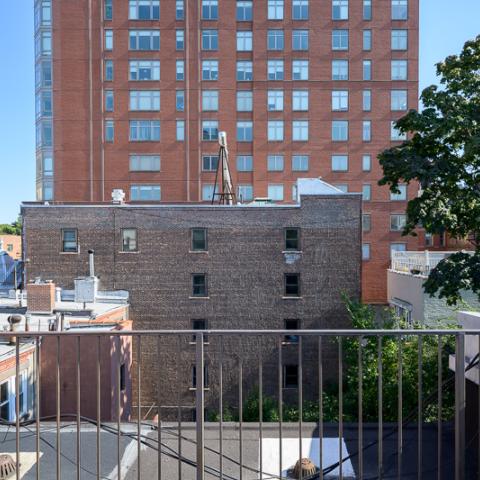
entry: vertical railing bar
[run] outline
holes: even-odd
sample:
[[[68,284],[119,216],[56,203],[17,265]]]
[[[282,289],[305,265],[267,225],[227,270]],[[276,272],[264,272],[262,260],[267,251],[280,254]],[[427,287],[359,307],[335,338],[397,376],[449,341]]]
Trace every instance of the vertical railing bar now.
[[[182,480],[182,459],[181,461],[182,453],[182,417],[182,407],[180,387],[180,382],[178,382],[177,387],[177,419],[178,423],[177,428],[178,438],[177,442],[178,460],[177,466],[178,472],[178,480]],[[177,369],[177,378],[180,379],[181,352],[181,339],[178,335],[177,348],[177,356],[178,360]],[[198,378],[198,371],[197,373],[197,380]]]
[[[56,476],[57,480],[60,480],[61,476],[61,467],[60,462],[61,458],[60,429],[60,404],[61,400],[60,395],[60,337],[61,336],[57,335],[57,347],[56,370],[56,429],[57,427],[56,436]]]
[[[403,448],[403,343],[403,339],[401,334],[398,339],[398,422],[397,426],[398,430],[397,439],[397,479],[400,480],[402,476]]]
[[[141,354],[141,337],[139,334],[137,337],[137,407],[138,405],[137,412],[137,479],[141,480],[141,416]]]
[[[204,410],[205,374],[204,370],[205,366],[204,355],[204,334],[201,332],[196,335],[196,418],[196,463],[197,465],[196,480],[204,480]]]
[[[363,480],[363,350],[362,352],[363,346],[363,337],[360,336],[358,343],[358,464],[359,480]]]
[[[437,432],[437,480],[441,480],[442,476],[441,468],[442,464],[441,460],[442,450],[442,416],[443,404],[442,385],[443,381],[442,360],[442,337],[440,334],[438,337],[437,364],[437,399],[438,407]]]
[[[37,337],[36,342],[36,369],[35,392],[35,401],[36,423],[36,476],[37,480],[41,479],[40,478],[40,367],[41,363],[40,346],[40,337]]]
[[[322,353],[322,338],[320,335],[318,338],[318,371],[319,393],[319,479],[323,480],[323,376]]]
[[[101,474],[101,470],[100,461],[101,455],[100,451],[101,447],[100,431],[101,423],[101,337],[97,335],[97,354],[96,377],[96,414],[97,418],[96,433],[96,449],[97,447],[96,456],[96,460],[97,480],[100,480]]]
[[[417,449],[418,447],[417,456],[417,476],[418,480],[422,480],[423,462],[423,392],[423,338],[418,334],[418,442]]]
[[[117,400],[116,404],[117,416],[117,472],[118,480],[121,480],[121,443],[120,439],[121,423],[121,363],[121,341],[120,337],[116,337],[117,351],[117,383]]]
[[[480,367],[478,366],[477,365],[478,379],[478,386],[479,384],[478,391],[478,422],[477,431],[480,432]],[[477,461],[478,475],[478,479],[480,480],[480,434],[478,437],[478,446]],[[477,363],[480,358],[480,334],[478,337],[478,352],[479,358],[477,359]]]
[[[223,341],[224,343],[223,336],[220,336],[220,350],[219,381],[219,408],[220,412],[219,425],[219,450],[220,460],[219,458],[220,479],[223,480]]]
[[[279,421],[279,474],[280,480],[282,479],[282,469],[283,457],[282,453],[283,449],[282,447],[283,441],[283,425],[282,427],[283,419],[283,371],[282,348],[282,338],[281,335],[278,339],[278,399]]]
[[[15,410],[16,432],[16,472],[16,476],[17,480],[21,479],[20,478],[20,464],[21,466],[20,457],[20,338],[16,337],[15,340]]]
[[[76,389],[76,403],[77,401],[76,424],[77,429],[76,436],[76,444],[77,466],[76,464],[77,472],[77,480],[80,480],[81,451],[81,414],[80,410],[81,402],[81,392],[80,351],[81,338],[79,334],[77,337],[76,350],[77,355],[76,360],[76,378],[77,382]]]
[[[158,370],[157,399],[158,406],[157,407],[157,439],[158,443],[157,462],[157,474],[158,480],[161,480],[162,476],[162,435],[161,428],[162,430],[161,419],[161,383],[160,378],[162,369],[159,366]],[[160,359],[161,345],[161,338],[159,335],[157,338],[157,357],[158,365],[161,365]]]
[[[299,432],[299,457],[300,463],[303,457],[302,452],[303,424],[303,352],[302,354],[303,346],[303,338],[300,334],[298,341],[298,383],[299,421],[299,426],[298,424]],[[301,467],[299,470],[300,474],[299,479],[303,480],[303,472]]]
[[[263,422],[263,352],[262,345],[263,347],[262,336],[259,339],[259,345],[260,347],[258,352],[259,358],[259,396],[259,470],[260,480],[263,480]]]
[[[339,480],[343,480],[343,415],[343,338],[338,336],[338,353],[339,359],[338,372],[339,386],[338,384],[339,396],[339,423],[338,427],[339,437]]]
[[[239,475],[240,480],[243,480],[243,367],[242,358],[239,358],[239,457],[240,477]]]
[[[465,476],[465,389],[465,339],[464,334],[456,333],[455,365],[455,480],[464,480]]]
[[[383,479],[383,364],[382,360],[383,352],[383,339],[380,335],[377,338],[377,346],[378,368],[378,475],[379,479]]]

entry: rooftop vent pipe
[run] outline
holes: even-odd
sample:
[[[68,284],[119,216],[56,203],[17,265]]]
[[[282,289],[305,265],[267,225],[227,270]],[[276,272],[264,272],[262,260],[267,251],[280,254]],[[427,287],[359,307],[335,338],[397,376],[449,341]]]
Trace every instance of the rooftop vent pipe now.
[[[8,324],[9,323],[10,327],[10,331],[13,332],[18,331],[18,327],[22,320],[22,316],[18,314],[13,314],[15,315],[10,315],[7,319]],[[15,345],[17,341],[17,338],[12,336],[10,339],[9,344],[11,345]]]
[[[88,249],[89,259],[89,275],[92,279],[95,275],[94,262],[94,251],[95,250],[91,249],[89,251]]]

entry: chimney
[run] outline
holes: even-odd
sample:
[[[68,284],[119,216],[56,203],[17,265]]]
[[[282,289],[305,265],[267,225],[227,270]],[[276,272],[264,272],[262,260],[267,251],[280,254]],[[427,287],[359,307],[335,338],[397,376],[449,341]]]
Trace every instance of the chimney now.
[[[52,282],[41,282],[37,281],[34,283],[29,283],[27,286],[27,313],[40,313],[51,314],[55,307],[55,284]]]

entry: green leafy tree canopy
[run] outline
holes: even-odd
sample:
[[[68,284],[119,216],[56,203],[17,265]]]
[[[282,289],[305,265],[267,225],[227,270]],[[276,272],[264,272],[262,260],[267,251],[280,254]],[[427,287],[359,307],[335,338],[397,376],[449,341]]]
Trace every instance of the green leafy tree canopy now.
[[[13,235],[21,235],[22,231],[22,226],[20,220],[18,220],[10,224],[0,224],[0,234]]]

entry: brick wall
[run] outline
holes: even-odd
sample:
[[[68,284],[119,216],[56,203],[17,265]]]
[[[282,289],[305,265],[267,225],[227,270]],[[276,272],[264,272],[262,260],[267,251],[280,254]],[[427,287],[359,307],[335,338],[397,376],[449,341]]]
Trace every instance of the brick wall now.
[[[27,307],[29,312],[40,312],[51,313],[55,307],[55,283],[41,283],[37,284],[33,283],[27,283]]]

